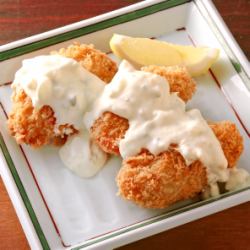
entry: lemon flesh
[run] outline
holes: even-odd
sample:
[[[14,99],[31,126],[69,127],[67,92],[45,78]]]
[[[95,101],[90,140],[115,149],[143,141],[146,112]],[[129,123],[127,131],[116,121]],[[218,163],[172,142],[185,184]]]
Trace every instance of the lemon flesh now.
[[[214,48],[204,47],[198,47],[177,45],[161,41],[144,38],[135,38],[118,34],[114,34],[110,41],[110,45],[111,49],[115,55],[122,59],[126,59],[137,67],[149,65],[161,65],[165,66],[182,65],[186,66],[188,70],[192,76],[197,76],[206,73],[211,66],[218,58],[219,54],[219,50]]]
[[[161,42],[162,41],[153,40],[146,38],[134,38],[122,35],[114,34],[110,41],[110,46],[115,55],[122,59],[125,59],[131,62],[135,66],[140,67],[146,65],[164,65],[168,66],[180,64],[182,63],[182,58],[178,51],[172,48],[169,44]]]

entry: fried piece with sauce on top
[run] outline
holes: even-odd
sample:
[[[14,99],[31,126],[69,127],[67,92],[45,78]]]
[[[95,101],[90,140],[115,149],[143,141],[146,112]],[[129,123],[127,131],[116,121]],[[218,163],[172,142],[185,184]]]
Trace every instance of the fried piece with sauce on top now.
[[[125,132],[128,128],[128,122],[124,119],[114,114],[106,111],[103,115],[96,120],[91,128],[92,137],[101,148],[107,153],[119,155],[119,148],[118,146],[119,140],[123,138]],[[151,66],[144,67],[140,70],[157,74],[163,77],[168,81],[170,88],[170,92],[176,92],[181,99],[186,102],[191,99],[193,94],[195,93],[196,87],[195,81],[192,78],[185,67],[181,66],[172,66],[168,67],[151,65]]]
[[[8,119],[8,128],[11,135],[15,137],[18,144],[24,143],[36,148],[49,144],[59,145],[63,145],[66,141],[68,136],[75,134],[78,132],[72,125],[60,125],[56,135],[54,129],[56,121],[54,114],[54,112],[50,106],[44,106],[38,110],[33,107],[32,103],[31,98],[27,96],[25,92],[22,90],[17,92],[13,92],[12,97],[12,109]]]
[[[117,178],[117,182],[119,190],[119,194],[126,199],[134,202],[138,205],[147,208],[164,208],[178,201],[191,198],[204,190],[207,186],[207,182],[206,167],[198,160],[187,166],[183,157],[180,153],[173,148],[170,149],[155,156],[146,150],[144,150],[139,154],[137,156],[129,157],[123,161],[122,167],[119,172]],[[230,168],[234,167],[240,156],[243,150],[243,140],[236,127],[233,123],[226,121],[210,124],[210,126],[217,137],[221,145],[228,163],[228,167]]]
[[[72,124],[65,124],[59,125],[58,131],[54,131],[56,120],[53,109],[49,106],[43,106],[38,110],[34,108],[30,97],[21,89],[12,93],[12,109],[9,115],[8,123],[8,127],[11,135],[15,137],[16,141],[20,144],[25,143],[35,148],[37,148],[51,143],[58,146],[63,145],[66,141],[68,136],[75,134],[78,132]],[[100,78],[107,83],[112,79],[117,70],[116,63],[111,60],[105,53],[95,49],[93,45],[88,45],[76,43],[65,49],[63,48],[57,52],[53,52],[53,54],[59,54],[66,57],[72,58],[80,62],[82,66]]]

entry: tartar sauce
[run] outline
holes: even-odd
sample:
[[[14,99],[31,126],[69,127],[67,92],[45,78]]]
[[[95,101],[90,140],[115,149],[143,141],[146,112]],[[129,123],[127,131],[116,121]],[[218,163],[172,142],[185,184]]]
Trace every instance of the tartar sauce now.
[[[20,88],[24,90],[27,95],[31,98],[33,106],[38,109],[45,105],[49,105],[55,113],[56,121],[56,125],[71,124],[77,129],[82,128],[83,124],[82,119],[83,115],[90,107],[90,105],[96,97],[96,96],[100,94],[105,84],[97,77],[85,69],[75,60],[58,55],[42,55],[44,56],[39,56],[29,59],[23,60],[22,67],[16,72],[14,81],[12,85],[13,88]]]
[[[242,188],[246,188],[244,187],[250,186],[250,176],[248,172],[244,169],[237,168],[233,168],[229,170],[230,175],[225,187],[227,191],[228,189],[229,191],[233,190],[236,190]]]
[[[100,149],[99,146],[92,142],[89,137],[89,133],[86,131],[81,131],[80,135],[74,135],[68,139],[65,145],[63,145],[59,152],[60,157],[63,163],[73,172],[77,175],[84,178],[88,178],[93,176],[98,173],[100,169],[104,166],[108,158],[107,154]]]
[[[152,153],[156,155],[168,149],[171,144],[178,145],[177,149],[185,159],[188,166],[196,160],[200,160],[207,168],[208,183],[212,184],[218,181],[224,182],[228,180],[229,176],[227,168],[228,164],[220,144],[218,140],[209,126],[202,116],[199,110],[195,109],[185,111],[185,103],[178,97],[176,93],[170,93],[169,85],[165,78],[152,73],[135,70],[127,61],[123,61],[120,65],[119,70],[113,79],[110,84],[106,85],[103,92],[96,101],[93,106],[93,110],[85,115],[85,121],[88,127],[92,124],[94,120],[104,112],[109,111],[115,114],[128,119],[129,123],[129,128],[126,133],[124,138],[120,141],[119,149],[123,159],[138,154],[142,148],[146,148]]]

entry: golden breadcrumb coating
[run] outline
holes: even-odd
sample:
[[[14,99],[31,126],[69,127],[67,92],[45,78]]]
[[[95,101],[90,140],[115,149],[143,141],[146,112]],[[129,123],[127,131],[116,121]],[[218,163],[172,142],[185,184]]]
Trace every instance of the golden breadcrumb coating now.
[[[54,112],[51,107],[46,105],[39,109],[34,109],[32,103],[31,98],[27,96],[23,90],[17,91],[19,92],[14,91],[12,95],[12,109],[9,115],[8,122],[8,127],[11,135],[15,137],[18,144],[25,143],[35,148],[52,143],[56,145],[60,145],[64,144],[68,136],[69,135],[77,133],[77,130],[71,125],[60,125],[57,133],[54,132],[55,122],[56,124],[56,119],[54,115]]]
[[[229,121],[222,121],[218,122],[213,122],[209,123],[209,125],[220,142],[220,143],[228,162],[228,165],[230,168],[235,166],[244,148],[243,143],[243,138],[237,128],[235,124]]]
[[[112,60],[104,53],[94,48],[94,45],[90,44],[91,45],[81,44],[77,42],[76,42],[72,45],[70,45],[66,48],[62,48],[58,51],[53,51],[52,54],[58,54],[67,57],[72,58],[79,62],[83,67],[97,76],[102,80],[107,83],[109,83],[110,82],[117,71],[117,67],[116,63]]]
[[[169,150],[160,154],[155,156],[145,150],[137,156],[130,157],[123,161],[122,167],[119,172],[117,178],[117,182],[119,190],[119,194],[126,199],[134,202],[142,207],[151,208],[163,208],[181,200],[190,198],[194,196],[205,189],[207,185],[206,170],[200,161],[196,161],[187,167],[181,154],[173,149],[169,149]],[[210,124],[210,126],[219,140],[228,163],[229,168],[234,167],[240,156],[243,150],[243,140],[238,130],[234,124],[228,121],[224,121]]]
[[[119,189],[119,194],[124,198],[133,202],[142,207],[149,208],[164,208],[178,201],[194,197],[198,193],[207,185],[206,169],[201,162],[197,161],[186,167],[185,161],[181,154],[172,149],[155,156],[146,151],[143,152],[136,156],[124,160],[121,168],[116,178]]]
[[[96,120],[90,130],[91,138],[98,144],[101,149],[107,153],[113,154],[120,155],[119,150],[119,141],[124,137],[125,133],[129,127],[128,120],[121,117],[110,112],[104,112],[101,117]]]
[[[119,148],[119,143],[120,141],[124,136],[126,132],[129,127],[128,120],[110,112],[105,112],[96,120],[90,129],[91,138],[97,143],[102,150],[106,152],[111,154],[120,155]]]
[[[164,66],[150,65],[151,66],[146,66],[141,68],[142,72],[143,71],[154,73],[159,75],[163,77],[168,81],[170,88],[170,92],[177,92],[179,97],[184,101],[186,102],[192,98],[192,96],[195,92],[196,88],[196,84],[187,70],[186,67],[182,66],[167,66],[169,67]]]

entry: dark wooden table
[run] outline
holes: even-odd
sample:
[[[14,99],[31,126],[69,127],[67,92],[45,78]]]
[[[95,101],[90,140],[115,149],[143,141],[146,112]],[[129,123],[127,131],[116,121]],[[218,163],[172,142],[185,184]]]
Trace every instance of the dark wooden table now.
[[[121,248],[122,250],[145,249],[192,250],[200,249],[205,250],[237,250],[250,250],[250,201],[248,203],[235,207],[168,231],[131,244]],[[56,0],[52,1],[48,0],[39,1],[27,0],[0,0],[0,45],[54,28],[74,22],[109,11],[137,2],[130,0],[63,0]],[[250,60],[250,0],[236,0],[232,1],[218,0],[213,1],[236,39],[248,58]],[[0,177],[0,250],[19,250],[30,249],[4,186]]]

